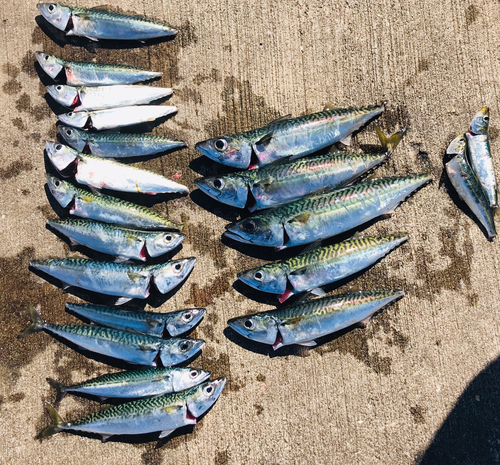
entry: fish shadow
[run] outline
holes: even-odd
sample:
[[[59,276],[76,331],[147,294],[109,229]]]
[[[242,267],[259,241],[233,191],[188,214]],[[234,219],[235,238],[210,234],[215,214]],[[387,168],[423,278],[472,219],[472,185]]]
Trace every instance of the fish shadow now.
[[[193,202],[200,207],[215,215],[224,220],[231,222],[235,222],[242,214],[243,210],[227,205],[221,203],[212,198],[204,193],[200,189],[196,189],[190,193],[190,197]]]
[[[199,174],[203,177],[211,177],[221,175],[225,175],[234,173],[243,171],[242,170],[218,163],[203,155],[190,161],[189,166],[193,171]]]

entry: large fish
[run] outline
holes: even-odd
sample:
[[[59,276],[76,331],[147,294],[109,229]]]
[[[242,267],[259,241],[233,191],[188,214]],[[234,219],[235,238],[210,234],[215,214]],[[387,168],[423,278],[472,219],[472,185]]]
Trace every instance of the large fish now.
[[[51,335],[80,347],[88,351],[127,362],[133,364],[151,366],[173,366],[184,362],[194,356],[205,345],[205,341],[197,339],[182,339],[176,338],[164,339],[133,332],[119,330],[92,325],[65,325],[51,324],[44,321],[34,308],[30,305],[28,310],[33,321],[31,325],[18,335],[18,338],[24,338],[34,333],[44,331]]]
[[[37,51],[35,55],[38,62],[42,68],[52,79],[56,79],[63,70],[66,81],[66,84],[73,86],[102,86],[131,84],[160,77],[163,73],[125,65],[120,65],[104,64],[89,62],[78,62],[68,61],[56,56]]]
[[[385,101],[379,105],[356,108],[336,109],[326,109],[320,112],[294,118],[283,117],[263,127],[249,131],[216,138],[201,142],[196,145],[196,149],[208,157],[222,164],[238,168],[252,168],[259,167],[290,156],[301,157],[309,154],[340,141],[349,142],[351,134],[365,126],[369,121],[378,116],[385,110]],[[254,153],[255,159],[251,160]]]
[[[163,337],[165,336],[176,337],[189,331],[197,325],[203,318],[206,312],[205,308],[196,308],[180,310],[167,313],[128,310],[98,305],[87,304],[67,303],[66,307],[71,313],[100,325],[117,329],[138,331],[156,337]]]
[[[201,190],[216,200],[229,205],[239,208],[247,207],[251,211],[282,205],[324,188],[335,189],[350,183],[368,171],[373,169],[385,162],[402,138],[406,131],[405,129],[395,134],[390,138],[386,138],[378,129],[377,133],[386,152],[377,154],[335,153],[268,165],[261,168],[215,177],[198,179],[194,182]]]
[[[67,386],[51,378],[47,378],[48,383],[57,391],[56,403],[60,402],[68,393],[79,395],[89,395],[98,397],[102,400],[110,398],[130,399],[156,396],[174,392],[179,392],[195,386],[207,380],[211,374],[203,370],[187,367],[165,368],[144,369],[106,374],[77,384]]]
[[[445,165],[448,176],[459,197],[465,202],[482,225],[487,233],[490,240],[497,236],[496,230],[493,216],[489,201],[477,178],[467,160],[466,153],[466,149],[467,141],[465,135],[460,135],[452,141],[447,150],[447,154],[456,155]]]
[[[228,321],[228,325],[241,335],[253,341],[272,345],[274,350],[287,345],[296,344],[306,346],[316,346],[315,340],[359,323],[366,325],[375,313],[405,295],[403,290],[374,290],[372,291],[360,291],[329,297],[301,302],[286,308],[273,310],[235,318]]]
[[[174,89],[148,86],[144,85],[123,85],[88,87],[84,86],[78,87],[58,84],[45,87],[50,96],[59,104],[75,111],[88,111],[147,104],[153,101],[161,99],[172,95]]]
[[[40,439],[62,431],[91,433],[100,435],[103,442],[113,435],[133,435],[160,432],[159,438],[165,438],[178,428],[189,425],[196,425],[198,417],[204,414],[218,399],[226,382],[226,378],[220,378],[216,380],[209,381],[187,390],[144,399],[137,400],[118,405],[114,405],[82,418],[68,422],[64,422],[52,406],[46,405],[53,423],[38,434]]]
[[[484,107],[475,116],[470,125],[470,131],[466,133],[468,154],[472,168],[476,174],[477,178],[489,201],[491,208],[498,209],[497,188],[497,184],[495,176],[489,142],[488,132],[489,122],[489,111],[488,107]]]
[[[138,205],[106,195],[96,195],[76,187],[69,183],[47,174],[46,178],[48,187],[52,195],[63,208],[70,207],[69,213],[77,216],[134,228],[151,230],[182,229],[182,225],[178,225],[163,217],[157,214],[148,208]]]
[[[294,294],[310,291],[318,295],[324,295],[321,286],[338,281],[354,274],[372,265],[407,240],[407,236],[401,235],[399,236],[377,237],[364,237],[352,239],[332,245],[318,248],[289,259],[267,264],[260,267],[244,271],[238,274],[238,279],[250,286],[261,291],[280,295],[278,300],[282,303]]]
[[[129,134],[114,132],[95,133],[83,131],[75,128],[59,124],[58,129],[60,134],[69,145],[80,152],[103,158],[119,158],[148,156],[158,153],[180,148],[187,147],[187,142],[172,140],[165,137],[148,134]]]
[[[134,40],[143,41],[177,34],[177,30],[166,24],[154,21],[141,16],[136,16],[107,11],[101,7],[93,9],[72,7],[53,3],[39,3],[37,7],[42,16],[53,26],[71,36],[85,37],[96,42],[101,39],[114,40]]]
[[[126,263],[103,262],[77,258],[31,260],[29,266],[59,280],[63,283],[65,288],[70,287],[76,287],[103,294],[119,297],[116,304],[120,305],[127,302],[133,298],[145,299],[149,298],[152,283],[160,293],[165,294],[179,285],[187,278],[194,266],[197,258],[191,257],[172,261],[156,265],[138,265]]]
[[[317,240],[334,236],[352,229],[377,217],[393,213],[397,206],[417,189],[431,181],[432,177],[426,174],[414,176],[381,178],[360,183],[346,188],[308,196],[285,205],[262,212],[226,226],[226,237],[245,243],[270,247],[274,247],[279,250],[286,248],[306,244]]]
[[[57,115],[59,121],[67,125],[88,130],[98,130],[96,131],[111,129],[139,124],[153,121],[159,118],[167,116],[178,111],[176,106],[141,105],[143,106],[132,106],[92,111],[84,111],[65,113]]]
[[[47,141],[45,145],[48,158],[61,174],[65,177],[73,176],[78,183],[89,186],[93,191],[103,189],[113,190],[122,192],[139,193],[153,195],[159,194],[174,193],[188,194],[189,190],[186,186],[182,185],[154,172],[137,168],[126,164],[116,162],[112,160],[95,157],[78,152],[70,147],[54,142]]]

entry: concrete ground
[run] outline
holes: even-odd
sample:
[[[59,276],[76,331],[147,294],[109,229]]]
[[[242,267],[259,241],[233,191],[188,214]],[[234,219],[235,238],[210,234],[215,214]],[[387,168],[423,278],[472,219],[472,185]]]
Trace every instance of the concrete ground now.
[[[499,332],[499,241],[489,243],[474,221],[459,209],[442,177],[444,152],[453,135],[466,130],[473,115],[486,104],[491,107],[491,142],[496,170],[500,175],[499,142],[500,4],[495,0],[406,1],[402,0],[343,0],[335,3],[318,0],[200,0],[196,2],[121,2],[121,8],[174,24],[181,32],[175,40],[133,49],[92,48],[84,41],[63,42],[39,20],[34,1],[4,0],[0,6],[0,129],[2,136],[0,215],[0,411],[0,463],[11,464],[286,464],[321,464],[500,463],[500,432],[498,428]],[[134,64],[166,73],[156,84],[175,88],[171,102],[179,107],[179,113],[153,130],[189,141],[190,148],[141,163],[145,167],[178,179],[194,190],[193,180],[200,175],[226,171],[193,150],[197,141],[262,125],[280,115],[300,115],[322,109],[327,102],[342,106],[372,104],[387,98],[390,110],[378,121],[387,133],[408,125],[410,131],[390,161],[377,172],[383,176],[429,171],[435,180],[398,209],[392,217],[369,226],[367,234],[408,232],[411,240],[376,266],[337,290],[403,287],[407,297],[375,317],[366,330],[355,329],[312,349],[287,349],[275,354],[244,342],[225,329],[228,318],[272,307],[269,303],[249,299],[232,286],[239,270],[264,262],[265,252],[220,242],[224,226],[239,213],[210,201],[200,193],[154,206],[159,212],[185,224],[188,237],[179,256],[197,256],[198,262],[186,285],[156,310],[164,311],[191,306],[206,306],[209,314],[192,335],[207,339],[206,349],[193,365],[211,370],[214,376],[228,376],[228,384],[219,401],[197,427],[169,440],[102,443],[92,438],[62,433],[41,442],[34,438],[49,421],[43,405],[56,397],[44,378],[49,376],[70,384],[114,369],[70,349],[43,333],[18,341],[15,336],[30,322],[25,311],[28,302],[39,305],[43,316],[52,322],[77,322],[64,311],[64,302],[79,300],[28,271],[29,259],[80,255],[45,228],[45,220],[57,217],[45,194],[44,141],[56,139],[55,119],[34,64],[36,49],[71,59]],[[58,409],[66,420],[96,411],[98,403],[68,396]],[[357,137],[357,145],[377,143],[371,126]]]

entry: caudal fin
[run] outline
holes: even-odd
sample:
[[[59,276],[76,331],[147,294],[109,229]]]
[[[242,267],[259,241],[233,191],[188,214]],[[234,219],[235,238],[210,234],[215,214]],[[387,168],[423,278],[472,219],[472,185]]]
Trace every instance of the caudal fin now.
[[[51,378],[46,378],[47,382],[56,390],[56,399],[55,403],[57,404],[66,396],[67,392],[67,386]]]
[[[382,132],[379,127],[375,126],[375,130],[380,141],[383,147],[390,155],[395,149],[402,139],[407,132],[407,128],[403,129],[389,137],[386,137]]]
[[[52,423],[38,434],[37,438],[40,439],[53,435],[63,430],[63,429],[66,424],[62,419],[54,408],[49,404],[45,404],[50,417]]]
[[[28,311],[32,319],[32,324],[19,334],[16,338],[24,338],[34,333],[38,332],[43,331],[45,322],[38,313],[32,305],[33,304],[29,304]]]

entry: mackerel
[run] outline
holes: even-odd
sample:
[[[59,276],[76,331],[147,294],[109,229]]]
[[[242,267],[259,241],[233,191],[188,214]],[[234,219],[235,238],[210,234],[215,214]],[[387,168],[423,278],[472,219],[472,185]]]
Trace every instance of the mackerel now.
[[[33,321],[31,325],[18,335],[18,338],[24,338],[34,333],[43,331],[53,336],[78,346],[88,351],[127,362],[133,364],[151,366],[162,366],[166,367],[180,364],[191,358],[205,345],[205,341],[197,339],[182,339],[176,338],[164,339],[133,332],[124,331],[92,325],[65,325],[51,324],[44,321],[31,304],[28,310]]]
[[[77,216],[134,228],[150,230],[182,229],[183,225],[178,225],[163,217],[157,214],[148,208],[138,205],[106,195],[97,195],[76,187],[69,183],[47,174],[46,178],[48,187],[52,195],[63,208],[70,207],[69,214]]]
[[[242,336],[254,341],[265,344],[269,344],[276,350],[283,346],[295,344],[310,347],[318,345],[315,340],[359,323],[364,327],[376,313],[388,305],[404,296],[404,290],[373,290],[371,291],[360,291],[298,303],[286,308],[262,312],[232,319],[228,321],[228,325]]]
[[[278,300],[282,303],[294,294],[310,291],[314,294],[325,295],[321,286],[341,280],[358,272],[372,265],[406,241],[408,236],[400,235],[399,236],[377,237],[365,237],[355,238],[332,245],[318,248],[289,259],[267,264],[260,267],[244,271],[238,274],[238,279],[250,286],[261,291],[280,295]]]
[[[426,174],[414,176],[382,178],[363,182],[346,188],[308,196],[285,205],[262,212],[226,226],[225,236],[240,242],[280,249],[306,244],[318,240],[334,236],[352,229],[382,215],[392,214],[399,204],[417,189],[431,181],[432,177]]]

